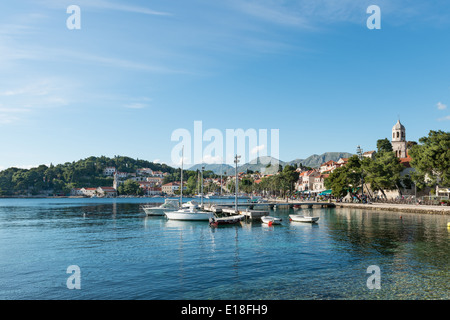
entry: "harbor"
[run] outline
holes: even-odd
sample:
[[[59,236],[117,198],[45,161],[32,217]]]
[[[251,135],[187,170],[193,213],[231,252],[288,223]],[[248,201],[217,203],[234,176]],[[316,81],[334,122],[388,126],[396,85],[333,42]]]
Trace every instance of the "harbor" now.
[[[261,218],[269,215],[269,210],[284,209],[294,209],[328,208],[335,208],[335,203],[311,202],[262,202],[260,203],[238,203],[237,205],[234,203],[209,203],[203,205],[203,210],[211,212],[215,214],[236,215],[244,215],[245,219],[260,220]]]
[[[103,199],[3,199],[0,203],[0,241],[10,244],[2,248],[0,287],[0,299],[133,299],[162,300],[193,299],[238,300],[265,299],[269,300],[328,299],[448,299],[448,239],[447,216],[441,215],[403,213],[401,220],[397,212],[348,207],[295,209],[289,205],[263,208],[269,215],[282,219],[281,223],[272,227],[257,220],[248,219],[227,227],[211,228],[206,221],[180,221],[167,219],[163,216],[146,216],[139,206],[151,203],[158,204],[162,199],[127,198]],[[66,288],[67,266],[78,265],[81,271],[81,290],[70,290]],[[366,272],[369,265],[378,265],[382,271],[381,290],[371,290],[365,285],[369,276]],[[297,212],[312,214],[321,218],[318,223],[289,222],[289,216]]]
[[[427,205],[409,204],[379,203],[358,203],[336,202],[295,201],[284,201],[278,200],[276,201],[248,202],[238,202],[237,205],[233,202],[213,202],[209,201],[205,203],[200,204],[201,209],[206,212],[210,212],[217,216],[225,217],[223,216],[243,215],[245,219],[256,220],[260,220],[261,218],[269,215],[270,211],[295,209],[293,210],[312,209],[337,208],[337,209],[348,208],[370,210],[403,213],[433,214],[440,215],[450,215],[450,206]],[[159,202],[157,205],[161,205]]]

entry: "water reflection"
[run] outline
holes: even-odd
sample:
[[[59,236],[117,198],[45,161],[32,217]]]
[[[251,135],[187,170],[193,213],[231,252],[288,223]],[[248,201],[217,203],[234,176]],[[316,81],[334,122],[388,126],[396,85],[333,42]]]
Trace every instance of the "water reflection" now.
[[[0,250],[0,268],[9,276],[6,280],[0,274],[0,298],[8,297],[1,285],[20,281],[24,285],[22,297],[34,298],[39,289],[27,287],[26,283],[31,282],[35,276],[42,283],[54,276],[50,270],[58,268],[64,271],[69,264],[78,264],[89,271],[84,273],[85,298],[126,298],[140,297],[146,299],[336,299],[354,298],[361,299],[448,297],[449,230],[446,225],[448,217],[407,214],[396,213],[346,209],[279,209],[268,214],[284,219],[281,225],[269,227],[258,221],[243,221],[237,225],[211,228],[207,221],[177,221],[148,216],[140,209],[141,200],[128,202],[109,200],[109,202],[39,202],[39,205],[0,206],[0,242],[5,244]],[[368,291],[365,285],[367,278],[366,269],[371,264],[379,265],[382,271],[382,290],[376,293]],[[316,224],[288,221],[291,213],[319,215],[321,220]],[[52,288],[43,287],[40,298],[52,297]],[[36,274],[27,269],[32,264]]]
[[[442,266],[442,261],[448,261],[449,248],[447,239],[443,238],[442,225],[446,217],[438,216],[428,216],[416,214],[402,214],[401,216],[397,213],[370,211],[351,209],[340,209],[328,217],[327,226],[330,230],[329,234],[336,243],[340,242],[347,243],[351,245],[352,250],[361,254],[378,254],[388,256],[394,256],[407,253],[419,262],[433,265]],[[349,250],[347,246],[338,246],[337,249]]]

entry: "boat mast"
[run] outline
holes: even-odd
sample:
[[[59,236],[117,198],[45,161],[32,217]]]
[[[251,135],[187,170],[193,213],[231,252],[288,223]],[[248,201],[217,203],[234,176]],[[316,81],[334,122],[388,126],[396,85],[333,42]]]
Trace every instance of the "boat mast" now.
[[[203,172],[205,168],[202,164],[201,171],[201,207],[203,207]]]
[[[222,196],[222,173],[223,175],[222,168],[222,164],[221,162],[220,173],[220,196]]]
[[[182,148],[181,171],[181,181],[180,198],[180,208],[182,207],[183,199],[183,166],[184,150],[184,145]]]
[[[240,156],[239,156],[236,154],[234,162],[235,164],[235,212],[238,213],[238,175],[237,168]]]

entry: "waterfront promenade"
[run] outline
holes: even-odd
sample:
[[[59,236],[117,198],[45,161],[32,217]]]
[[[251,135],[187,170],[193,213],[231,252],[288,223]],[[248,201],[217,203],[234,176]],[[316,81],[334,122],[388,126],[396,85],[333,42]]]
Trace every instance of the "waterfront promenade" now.
[[[450,215],[450,206],[436,206],[428,205],[400,204],[378,203],[363,204],[359,203],[336,203],[336,208],[348,208],[367,209],[376,210],[391,211],[409,213],[414,213],[437,214]]]
[[[345,208],[366,209],[409,213],[437,214],[446,215],[450,215],[450,206],[426,205],[403,204],[381,203],[371,203],[367,204],[359,203],[337,202],[331,202],[338,208]],[[294,199],[288,202],[284,200],[276,199],[278,200],[271,199],[270,202],[277,203],[281,205],[285,204],[300,204],[303,202],[296,202]],[[312,202],[315,204],[326,204],[326,202]]]

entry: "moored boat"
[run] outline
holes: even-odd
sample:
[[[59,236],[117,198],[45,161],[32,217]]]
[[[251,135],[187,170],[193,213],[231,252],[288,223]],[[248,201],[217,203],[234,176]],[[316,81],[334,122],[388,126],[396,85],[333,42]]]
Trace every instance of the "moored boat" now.
[[[179,200],[175,199],[165,199],[165,201],[162,205],[158,206],[146,205],[142,206],[142,208],[148,216],[163,216],[165,215],[165,211],[175,211],[179,209]]]
[[[202,211],[196,208],[192,207],[188,208],[183,208],[179,210],[175,211],[169,211],[165,212],[166,217],[170,220],[196,221],[209,221],[209,220],[212,216],[211,212]]]
[[[197,202],[193,201],[183,204],[181,209],[174,211],[166,211],[164,212],[166,216],[169,220],[194,221],[207,221],[211,218],[212,214],[211,212],[202,211],[203,201],[203,173],[202,176],[202,185],[201,202],[200,207]],[[183,163],[184,147],[183,145],[182,153],[181,176],[180,201],[182,204],[183,191]]]
[[[214,227],[218,227],[220,225],[227,225],[239,223],[245,216],[243,215],[234,215],[230,216],[222,217],[217,217],[213,216],[209,219],[210,225],[210,226]]]
[[[310,216],[298,215],[292,214],[294,215],[289,215],[291,221],[297,222],[301,222],[314,223],[318,221],[319,219],[319,217],[315,216]]]
[[[275,217],[269,216],[264,216],[260,218],[263,223],[270,225],[269,226],[273,225],[277,225],[281,224],[282,220],[283,219]]]

